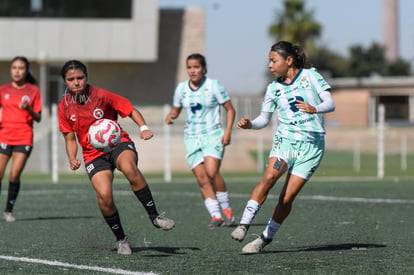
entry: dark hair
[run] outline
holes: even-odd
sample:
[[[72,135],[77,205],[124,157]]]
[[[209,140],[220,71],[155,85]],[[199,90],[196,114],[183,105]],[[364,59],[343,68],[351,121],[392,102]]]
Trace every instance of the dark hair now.
[[[294,45],[291,43],[287,41],[280,41],[275,44],[271,46],[271,51],[277,52],[278,53],[284,57],[285,59],[289,56],[291,56],[296,67],[299,68],[308,68],[311,66],[308,62],[307,57],[302,47]]]
[[[27,82],[33,84],[37,84],[37,81],[33,75],[30,65],[30,63],[26,57],[24,56],[17,56],[12,59],[11,63],[15,62],[17,60],[23,61],[25,63],[26,69],[25,82]]]
[[[205,70],[205,73],[207,73],[207,66],[205,57],[202,54],[196,53],[189,55],[186,60],[186,62],[190,60],[198,60],[201,65]]]
[[[63,66],[60,72],[60,74],[64,80],[66,75],[69,70],[73,70],[78,69],[82,70],[86,77],[87,77],[87,69],[85,65],[81,62],[77,60],[69,60],[71,61],[67,61]]]

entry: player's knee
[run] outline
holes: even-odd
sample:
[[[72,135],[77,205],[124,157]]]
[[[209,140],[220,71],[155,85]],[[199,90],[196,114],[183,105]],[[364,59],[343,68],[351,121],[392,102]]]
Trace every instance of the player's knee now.
[[[268,190],[273,187],[277,179],[277,177],[275,175],[270,173],[266,173],[263,177],[260,183],[263,186]]]

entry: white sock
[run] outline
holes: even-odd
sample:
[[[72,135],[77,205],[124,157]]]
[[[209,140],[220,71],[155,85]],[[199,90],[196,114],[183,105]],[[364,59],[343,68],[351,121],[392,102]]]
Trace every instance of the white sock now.
[[[214,200],[210,198],[208,198],[204,200],[204,202],[205,206],[210,214],[211,217],[215,216],[217,218],[222,218],[219,204],[217,200]]]
[[[216,193],[216,197],[222,209],[231,209],[230,203],[229,200],[228,192],[221,192],[217,191]]]
[[[261,207],[259,203],[253,200],[249,200],[244,210],[243,215],[241,219],[240,224],[245,224],[250,225],[255,217],[260,208]]]
[[[272,219],[270,219],[267,225],[262,234],[265,239],[273,239],[274,235],[276,234],[279,229],[281,225],[282,224],[277,223]]]

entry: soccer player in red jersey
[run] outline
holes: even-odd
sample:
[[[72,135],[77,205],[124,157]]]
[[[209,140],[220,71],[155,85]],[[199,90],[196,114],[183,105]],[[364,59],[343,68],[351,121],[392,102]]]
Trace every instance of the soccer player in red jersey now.
[[[8,195],[4,215],[4,219],[8,222],[13,222],[16,220],[12,213],[20,188],[20,178],[27,160],[30,156],[33,145],[33,121],[40,122],[42,105],[40,91],[34,84],[36,84],[36,80],[33,76],[30,69],[30,64],[27,58],[22,56],[18,56],[12,59],[11,66],[11,82],[0,87],[0,106],[2,110],[0,126],[0,192],[1,190],[1,181],[4,176],[6,167],[10,159],[13,159],[10,169]]]
[[[89,126],[96,120],[104,118],[117,121],[118,115],[122,117],[128,116],[139,126],[141,131],[140,138],[146,140],[152,138],[153,134],[146,125],[144,118],[138,110],[133,107],[129,100],[121,96],[97,87],[92,86],[87,83],[87,67],[81,62],[74,59],[65,63],[61,70],[61,74],[67,87],[67,93],[58,105],[58,113],[59,127],[64,137],[70,167],[73,171],[80,167],[81,162],[77,157],[78,141],[81,147],[87,173],[98,198],[98,204],[101,212],[116,238],[118,254],[131,254],[132,252],[120,221],[120,217],[114,202],[112,190],[113,172],[115,168],[122,172],[129,182],[132,190],[147,212],[154,226],[168,231],[174,227],[174,221],[158,214],[151,192],[142,173],[137,167],[138,155],[133,142],[127,133],[123,129],[120,145],[112,151],[107,153],[97,151],[89,144],[87,137]]]

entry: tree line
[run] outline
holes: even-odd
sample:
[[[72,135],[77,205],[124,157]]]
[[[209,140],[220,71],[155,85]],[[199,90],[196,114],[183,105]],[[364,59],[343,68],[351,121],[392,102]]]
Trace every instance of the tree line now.
[[[305,48],[308,55],[310,63],[320,71],[330,77],[366,77],[374,75],[387,76],[406,76],[411,74],[411,67],[409,62],[400,58],[393,60],[387,60],[385,56],[385,50],[384,46],[376,42],[367,47],[360,45],[353,45],[349,47],[349,56],[344,56],[326,46],[318,46],[317,41],[322,32],[322,26],[314,20],[313,15],[314,11],[305,9],[306,0],[283,0],[283,10],[276,12],[276,22],[269,27],[269,32],[270,36],[275,38],[275,41],[286,40]]]

